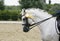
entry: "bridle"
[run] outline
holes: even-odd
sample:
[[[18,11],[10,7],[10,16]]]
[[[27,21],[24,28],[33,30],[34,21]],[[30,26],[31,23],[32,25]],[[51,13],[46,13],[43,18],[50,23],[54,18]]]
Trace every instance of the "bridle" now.
[[[36,26],[50,19],[54,17],[60,16],[60,12],[56,12],[58,13],[52,15],[52,17],[50,17],[41,21],[37,22],[38,23],[29,24],[28,19],[26,16],[23,20],[25,23],[22,25],[24,26],[23,29],[24,32],[27,32],[34,28]]]

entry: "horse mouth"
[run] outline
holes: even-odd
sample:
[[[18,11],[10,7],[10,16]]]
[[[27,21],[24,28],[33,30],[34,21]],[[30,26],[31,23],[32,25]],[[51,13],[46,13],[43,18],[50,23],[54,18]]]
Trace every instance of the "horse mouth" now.
[[[23,32],[28,32],[29,31],[29,27],[24,26],[23,28]]]

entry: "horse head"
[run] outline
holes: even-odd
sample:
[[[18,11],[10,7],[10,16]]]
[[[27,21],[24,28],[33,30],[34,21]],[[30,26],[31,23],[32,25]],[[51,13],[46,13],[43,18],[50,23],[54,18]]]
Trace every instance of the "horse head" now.
[[[28,32],[31,28],[30,29],[31,25],[36,21],[33,20],[35,15],[34,13],[33,15],[34,10],[26,9],[28,10],[23,9],[22,11],[22,15],[23,25],[24,26],[23,29],[24,32]]]

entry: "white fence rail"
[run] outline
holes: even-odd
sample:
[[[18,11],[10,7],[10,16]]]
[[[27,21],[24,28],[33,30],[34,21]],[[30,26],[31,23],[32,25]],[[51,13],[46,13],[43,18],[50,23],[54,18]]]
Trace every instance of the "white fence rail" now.
[[[0,21],[0,23],[17,23],[22,24],[22,22],[20,21]]]

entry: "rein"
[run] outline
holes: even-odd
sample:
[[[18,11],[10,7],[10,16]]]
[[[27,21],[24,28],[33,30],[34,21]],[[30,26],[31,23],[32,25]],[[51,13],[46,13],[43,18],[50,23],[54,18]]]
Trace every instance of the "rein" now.
[[[52,18],[54,17],[50,17],[50,18],[45,19],[36,23],[35,23],[30,26],[33,26],[31,29],[36,26]]]

